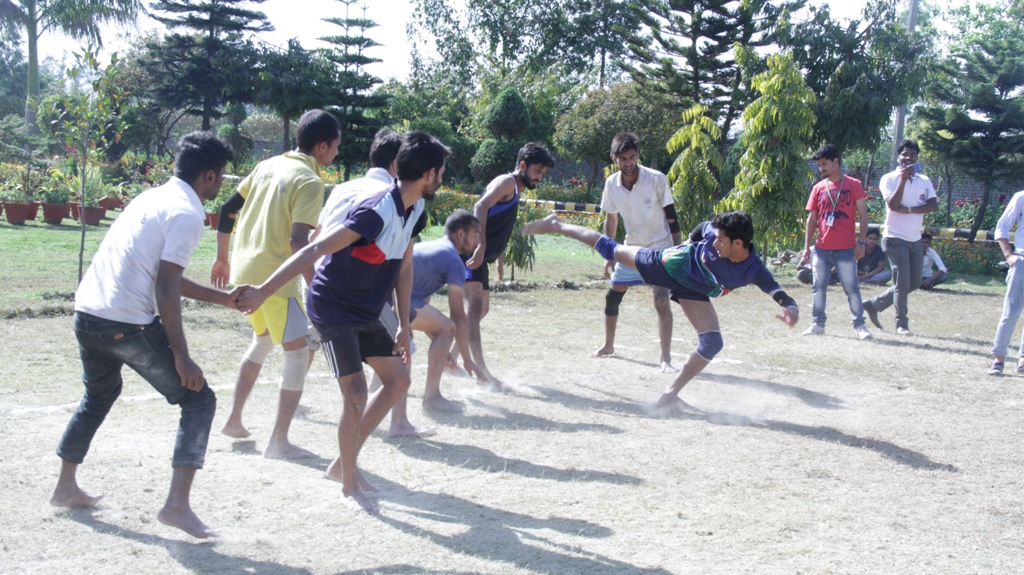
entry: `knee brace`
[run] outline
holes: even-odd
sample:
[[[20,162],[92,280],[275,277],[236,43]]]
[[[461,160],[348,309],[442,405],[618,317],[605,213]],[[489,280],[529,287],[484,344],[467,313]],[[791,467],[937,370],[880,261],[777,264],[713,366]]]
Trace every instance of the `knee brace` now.
[[[303,389],[309,358],[309,352],[308,348],[304,347],[296,350],[288,350],[284,351],[284,364],[279,390],[300,391]]]
[[[606,236],[603,236],[598,239],[594,248],[603,258],[609,261],[615,261],[615,249],[620,245],[616,241]]]
[[[619,308],[626,292],[622,292],[611,289],[609,289],[606,295],[606,299],[605,316],[614,317],[619,315]]]
[[[696,349],[696,353],[709,362],[723,349],[724,345],[723,339],[719,331],[709,331],[698,334],[698,345]]]
[[[259,365],[262,365],[273,349],[274,346],[270,334],[260,336],[254,334],[252,343],[243,356],[243,359]]]

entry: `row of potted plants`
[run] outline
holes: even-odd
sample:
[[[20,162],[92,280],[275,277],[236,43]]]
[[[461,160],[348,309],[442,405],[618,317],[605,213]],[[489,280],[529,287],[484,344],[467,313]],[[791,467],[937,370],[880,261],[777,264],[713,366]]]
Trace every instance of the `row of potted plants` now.
[[[54,225],[60,225],[64,219],[70,216],[77,220],[82,216],[83,209],[80,201],[72,201],[70,193],[64,190],[46,190],[41,195],[41,202],[27,196],[19,190],[6,190],[0,193],[0,207],[8,222],[13,225],[20,225],[29,220],[36,220],[40,206],[44,222]],[[86,201],[84,209],[85,224],[90,225],[98,225],[105,216],[108,209],[121,206],[120,202],[105,198],[98,200],[91,198]]]

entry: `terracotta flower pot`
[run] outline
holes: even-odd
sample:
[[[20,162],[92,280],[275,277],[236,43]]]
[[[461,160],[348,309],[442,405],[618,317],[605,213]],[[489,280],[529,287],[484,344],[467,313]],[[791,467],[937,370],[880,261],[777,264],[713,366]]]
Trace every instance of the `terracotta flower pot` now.
[[[99,225],[105,213],[105,209],[97,206],[98,207],[83,207],[83,215],[86,225],[91,225],[95,226]]]
[[[219,221],[219,214],[215,213],[207,213],[207,221],[212,229],[216,229]]]
[[[27,220],[36,220],[38,216],[38,210],[41,204],[41,203],[36,201],[32,201],[28,203],[29,207],[27,214]]]
[[[7,221],[13,225],[23,225],[27,218],[29,208],[29,204],[25,203],[14,204],[12,203],[5,203],[4,207],[5,207]]]
[[[63,217],[66,218],[71,217],[71,208],[70,204],[65,204],[67,205],[62,205],[62,209]]]
[[[74,220],[78,221],[80,218],[81,206],[79,202],[75,201],[70,201],[69,206],[70,214]]]
[[[66,216],[65,211],[68,206],[57,204],[47,204],[42,204],[44,222],[53,225],[60,225]]]

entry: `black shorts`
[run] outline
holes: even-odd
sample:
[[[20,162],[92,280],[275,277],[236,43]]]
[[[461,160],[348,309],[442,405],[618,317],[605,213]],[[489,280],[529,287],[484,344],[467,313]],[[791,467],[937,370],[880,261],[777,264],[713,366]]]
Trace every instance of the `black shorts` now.
[[[314,326],[320,335],[324,354],[335,378],[347,376],[362,370],[362,364],[368,357],[391,357],[394,345],[394,341],[384,325],[379,320],[367,325],[325,325],[314,322]]]
[[[489,267],[490,263],[484,262],[475,271],[467,267],[466,272],[466,280],[480,282],[484,291],[489,291]]]
[[[637,254],[634,263],[638,272],[647,284],[663,287],[670,290],[670,297],[672,301],[686,300],[710,302],[709,296],[690,289],[677,282],[670,277],[661,263],[660,250],[640,249]]]

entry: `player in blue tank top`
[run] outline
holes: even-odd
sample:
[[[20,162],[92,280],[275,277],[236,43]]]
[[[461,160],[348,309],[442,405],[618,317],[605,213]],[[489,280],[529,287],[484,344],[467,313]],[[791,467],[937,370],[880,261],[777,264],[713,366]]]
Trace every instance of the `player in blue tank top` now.
[[[791,327],[798,321],[799,310],[795,301],[783,291],[759,257],[752,243],[753,227],[750,215],[744,212],[732,212],[718,215],[694,229],[686,243],[661,250],[622,245],[596,231],[561,222],[556,215],[525,225],[522,234],[558,234],[573,238],[595,248],[604,258],[637,270],[646,283],[669,288],[671,299],[679,303],[698,334],[698,346],[684,364],[681,371],[657,402],[657,407],[675,411],[700,412],[677,396],[683,387],[706,367],[724,345],[716,312],[709,298],[725,296],[730,291],[749,284],[755,284],[783,307],[783,314],[775,316]]]

